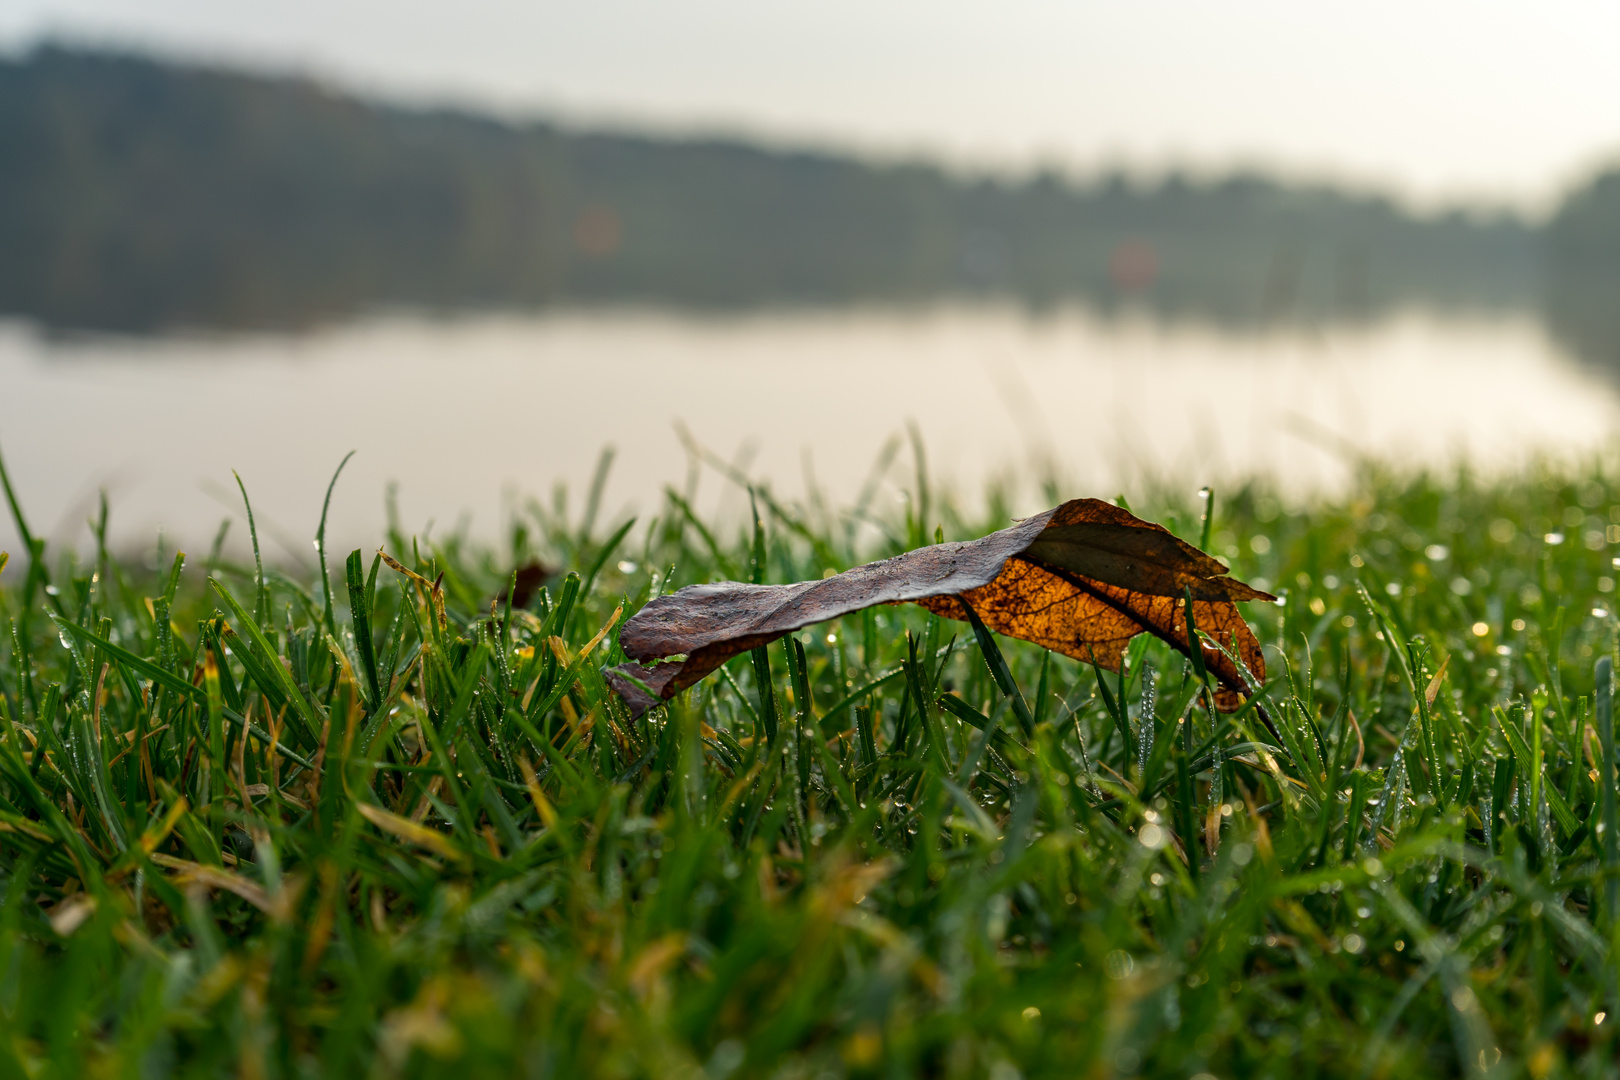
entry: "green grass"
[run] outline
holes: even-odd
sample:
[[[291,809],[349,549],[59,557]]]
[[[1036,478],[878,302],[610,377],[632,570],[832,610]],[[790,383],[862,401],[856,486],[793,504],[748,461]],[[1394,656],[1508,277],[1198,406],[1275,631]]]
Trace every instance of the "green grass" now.
[[[1612,655],[1620,486],[1595,467],[1494,479],[1363,471],[1349,496],[1286,510],[1261,486],[1220,494],[1209,546],[1283,597],[1250,613],[1271,657],[1266,699],[1285,746],[1247,715],[1207,715],[1182,658],[1144,635],[1105,700],[1092,669],[1013,641],[999,645],[1036,723],[1027,739],[966,626],[901,606],[829,623],[736,662],[635,724],[603,689],[617,625],[656,592],[728,576],[797,581],[935,539],[974,537],[1008,522],[996,497],[975,517],[938,492],[911,491],[908,516],[857,530],[854,516],[760,499],[758,529],[711,531],[672,498],[626,531],[534,507],[496,551],[453,537],[430,544],[390,529],[385,548],[416,580],[362,552],[327,555],[329,575],[165,554],[173,572],[29,545],[0,575],[0,1077],[97,1075],[822,1076],[1615,1076],[1620,1055],[1612,708],[1594,680]],[[1201,505],[1190,492],[1139,491],[1133,509],[1198,541]],[[494,601],[514,567],[538,558],[559,570],[523,611]],[[1005,733],[983,747],[974,712]]]

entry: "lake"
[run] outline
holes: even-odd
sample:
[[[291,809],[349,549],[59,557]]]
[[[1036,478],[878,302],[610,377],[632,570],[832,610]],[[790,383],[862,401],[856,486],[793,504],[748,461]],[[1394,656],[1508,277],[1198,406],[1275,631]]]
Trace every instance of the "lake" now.
[[[172,546],[204,551],[223,517],[241,515],[231,468],[247,483],[271,558],[308,560],[326,483],[344,453],[357,450],[334,495],[330,529],[334,550],[377,543],[387,483],[395,480],[405,528],[493,536],[523,500],[566,482],[577,509],[603,446],[617,448],[602,515],[654,512],[664,484],[686,485],[690,460],[675,427],[793,499],[814,479],[836,503],[854,500],[886,443],[914,421],[926,445],[930,472],[971,500],[993,476],[1022,480],[1019,510],[1045,504],[1032,479],[1054,462],[1069,494],[1139,493],[1155,482],[1223,485],[1259,472],[1294,497],[1346,483],[1346,447],[1409,463],[1447,464],[1465,456],[1486,469],[1508,467],[1535,453],[1579,454],[1610,446],[1620,408],[1615,382],[1565,356],[1531,315],[1441,319],[1415,311],[1368,325],[1244,334],[1066,309],[1035,314],[1014,305],[703,314],[661,310],[582,310],[447,317],[386,313],[310,332],[224,336],[93,337],[51,335],[22,322],[0,323],[0,446],[33,528],[58,543],[85,543],[98,489],[108,490],[113,534],[122,545],[150,545],[161,528]],[[700,510],[737,516],[747,503],[711,469],[698,484]],[[907,449],[894,457],[880,497],[899,499],[915,468]],[[15,529],[5,520],[0,545],[17,552]]]

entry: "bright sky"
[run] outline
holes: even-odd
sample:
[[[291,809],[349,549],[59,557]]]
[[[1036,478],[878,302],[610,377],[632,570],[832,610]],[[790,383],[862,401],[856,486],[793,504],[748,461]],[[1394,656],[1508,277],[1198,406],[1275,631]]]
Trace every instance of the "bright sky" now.
[[[777,142],[929,156],[992,169],[1047,164],[1083,171],[1117,163],[1152,171],[1173,163],[1211,170],[1246,164],[1394,190],[1421,201],[1483,198],[1542,208],[1592,166],[1620,156],[1620,4],[1565,1],[1362,0],[1332,4],[1277,0],[1133,0],[1101,4],[1090,0],[813,0],[340,0],[0,0],[0,43],[13,50],[45,36],[142,47],[276,70],[298,70],[389,98],[456,102],[617,126],[741,134]]]

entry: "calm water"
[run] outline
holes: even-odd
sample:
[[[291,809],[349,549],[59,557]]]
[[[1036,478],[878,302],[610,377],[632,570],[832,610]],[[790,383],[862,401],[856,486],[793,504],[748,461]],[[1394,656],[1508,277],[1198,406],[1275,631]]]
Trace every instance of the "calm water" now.
[[[1563,357],[1531,318],[1439,322],[1416,314],[1370,328],[1239,337],[1142,321],[1106,322],[1078,311],[1032,316],[1019,309],[951,307],[920,311],[865,310],[710,317],[664,312],[586,312],[465,317],[386,316],[301,335],[140,339],[51,339],[22,324],[0,324],[0,445],[35,531],[81,543],[98,488],[111,493],[113,532],[125,542],[149,543],[159,529],[192,551],[205,547],[222,517],[240,512],[230,469],[245,479],[273,554],[307,559],[327,479],[344,452],[358,450],[333,499],[333,547],[376,543],[387,481],[397,481],[405,526],[493,534],[520,500],[566,481],[577,504],[602,446],[618,449],[603,514],[652,510],[662,485],[686,483],[688,462],[674,425],[682,421],[699,441],[793,497],[805,491],[807,470],[837,501],[855,497],[885,442],[914,420],[925,438],[932,472],[971,496],[993,475],[1033,476],[1032,461],[1055,460],[1073,493],[1129,493],[1155,475],[1194,485],[1264,471],[1295,494],[1342,484],[1347,472],[1335,440],[1406,461],[1446,462],[1464,454],[1493,469],[1535,452],[1576,453],[1608,443],[1620,417],[1620,396],[1609,382]],[[734,513],[743,505],[710,470],[698,489],[702,508]],[[895,498],[913,468],[906,452],[895,458],[884,497]],[[17,550],[10,520],[0,524],[0,545]],[[1021,504],[1033,510],[1042,502],[1030,484]]]

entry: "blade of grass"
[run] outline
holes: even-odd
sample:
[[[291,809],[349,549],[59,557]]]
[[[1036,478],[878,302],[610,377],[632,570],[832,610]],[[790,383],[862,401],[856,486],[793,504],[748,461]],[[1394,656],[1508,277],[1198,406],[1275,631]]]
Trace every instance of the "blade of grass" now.
[[[332,593],[326,559],[326,528],[330,505],[335,486],[343,469],[357,451],[351,450],[340,461],[327,487],[315,540],[324,605],[324,619],[327,632],[335,638],[337,634]]]
[[[383,698],[373,646],[372,630],[370,622],[373,587],[364,582],[361,576],[361,551],[355,548],[348,557],[346,563],[346,579],[351,609],[351,617],[356,648],[365,680],[368,707],[374,711]],[[372,583],[381,559],[374,559],[372,574]]]
[[[315,745],[322,722],[315,709],[304,696],[288,670],[282,666],[277,652],[268,637],[218,579],[210,578],[209,583],[217,595],[222,599],[248,635],[249,640],[259,651],[269,678],[274,680],[286,701],[291,704],[293,712],[301,723],[306,745]]]
[[[991,634],[965,599],[959,597],[958,601],[967,616],[985,661],[998,687],[1007,698],[1027,738],[1032,738],[1034,733],[1034,720],[1027,704],[1013,679],[1004,657]]]

